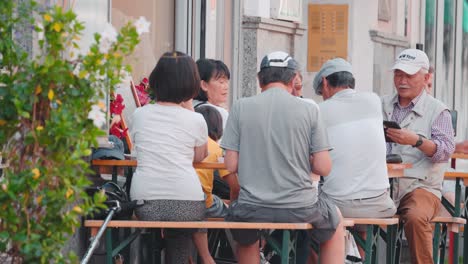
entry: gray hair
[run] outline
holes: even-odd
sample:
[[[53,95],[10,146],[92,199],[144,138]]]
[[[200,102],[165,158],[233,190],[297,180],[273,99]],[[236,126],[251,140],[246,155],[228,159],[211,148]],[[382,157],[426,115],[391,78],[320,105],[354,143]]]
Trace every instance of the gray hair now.
[[[355,79],[352,73],[346,71],[342,71],[340,72],[336,72],[327,76],[326,78],[328,82],[330,87],[335,88],[342,87],[354,89],[355,87]],[[323,82],[321,80],[320,82],[315,92],[316,92],[317,95],[322,95],[323,86]]]
[[[279,82],[280,82],[286,85],[286,84],[290,83],[295,76],[297,72],[297,70],[287,68],[271,67],[267,67],[269,68],[264,68],[259,72],[257,76],[259,81],[260,86],[264,86],[270,83]]]

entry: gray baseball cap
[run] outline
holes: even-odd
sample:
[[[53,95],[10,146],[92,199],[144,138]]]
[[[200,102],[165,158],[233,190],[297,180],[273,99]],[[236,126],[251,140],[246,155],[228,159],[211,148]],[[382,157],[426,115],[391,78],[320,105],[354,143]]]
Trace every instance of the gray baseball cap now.
[[[320,95],[319,87],[322,81],[322,77],[327,77],[332,74],[338,72],[348,72],[352,74],[352,68],[351,64],[347,61],[341,58],[337,58],[329,60],[323,64],[320,70],[315,76],[314,80],[313,81],[313,88],[316,94]]]

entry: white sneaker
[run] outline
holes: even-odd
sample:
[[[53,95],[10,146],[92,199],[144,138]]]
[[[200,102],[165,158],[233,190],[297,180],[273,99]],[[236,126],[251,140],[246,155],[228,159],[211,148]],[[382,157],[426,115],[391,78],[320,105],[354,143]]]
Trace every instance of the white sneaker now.
[[[260,252],[260,264],[270,264],[269,262],[265,257],[263,253],[264,252]]]

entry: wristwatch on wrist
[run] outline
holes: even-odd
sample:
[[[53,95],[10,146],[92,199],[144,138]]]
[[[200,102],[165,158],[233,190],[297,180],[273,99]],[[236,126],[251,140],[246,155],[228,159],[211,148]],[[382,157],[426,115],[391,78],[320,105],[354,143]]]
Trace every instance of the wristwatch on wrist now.
[[[416,141],[415,145],[411,146],[414,147],[418,147],[422,145],[423,143],[423,137],[421,135],[417,135],[419,136],[417,141]]]

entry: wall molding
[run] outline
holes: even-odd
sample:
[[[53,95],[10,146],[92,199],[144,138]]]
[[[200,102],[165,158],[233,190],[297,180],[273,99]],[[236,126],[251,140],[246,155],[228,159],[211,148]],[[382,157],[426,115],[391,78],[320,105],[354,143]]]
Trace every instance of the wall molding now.
[[[304,25],[292,22],[284,21],[273,19],[258,17],[244,16],[242,23],[244,29],[253,29],[270,31],[283,33],[285,34],[301,36],[305,34],[306,28]]]
[[[375,42],[388,45],[401,47],[405,48],[409,48],[410,47],[410,43],[408,39],[408,38],[394,34],[384,32],[376,30],[370,30],[369,32],[371,40]]]

